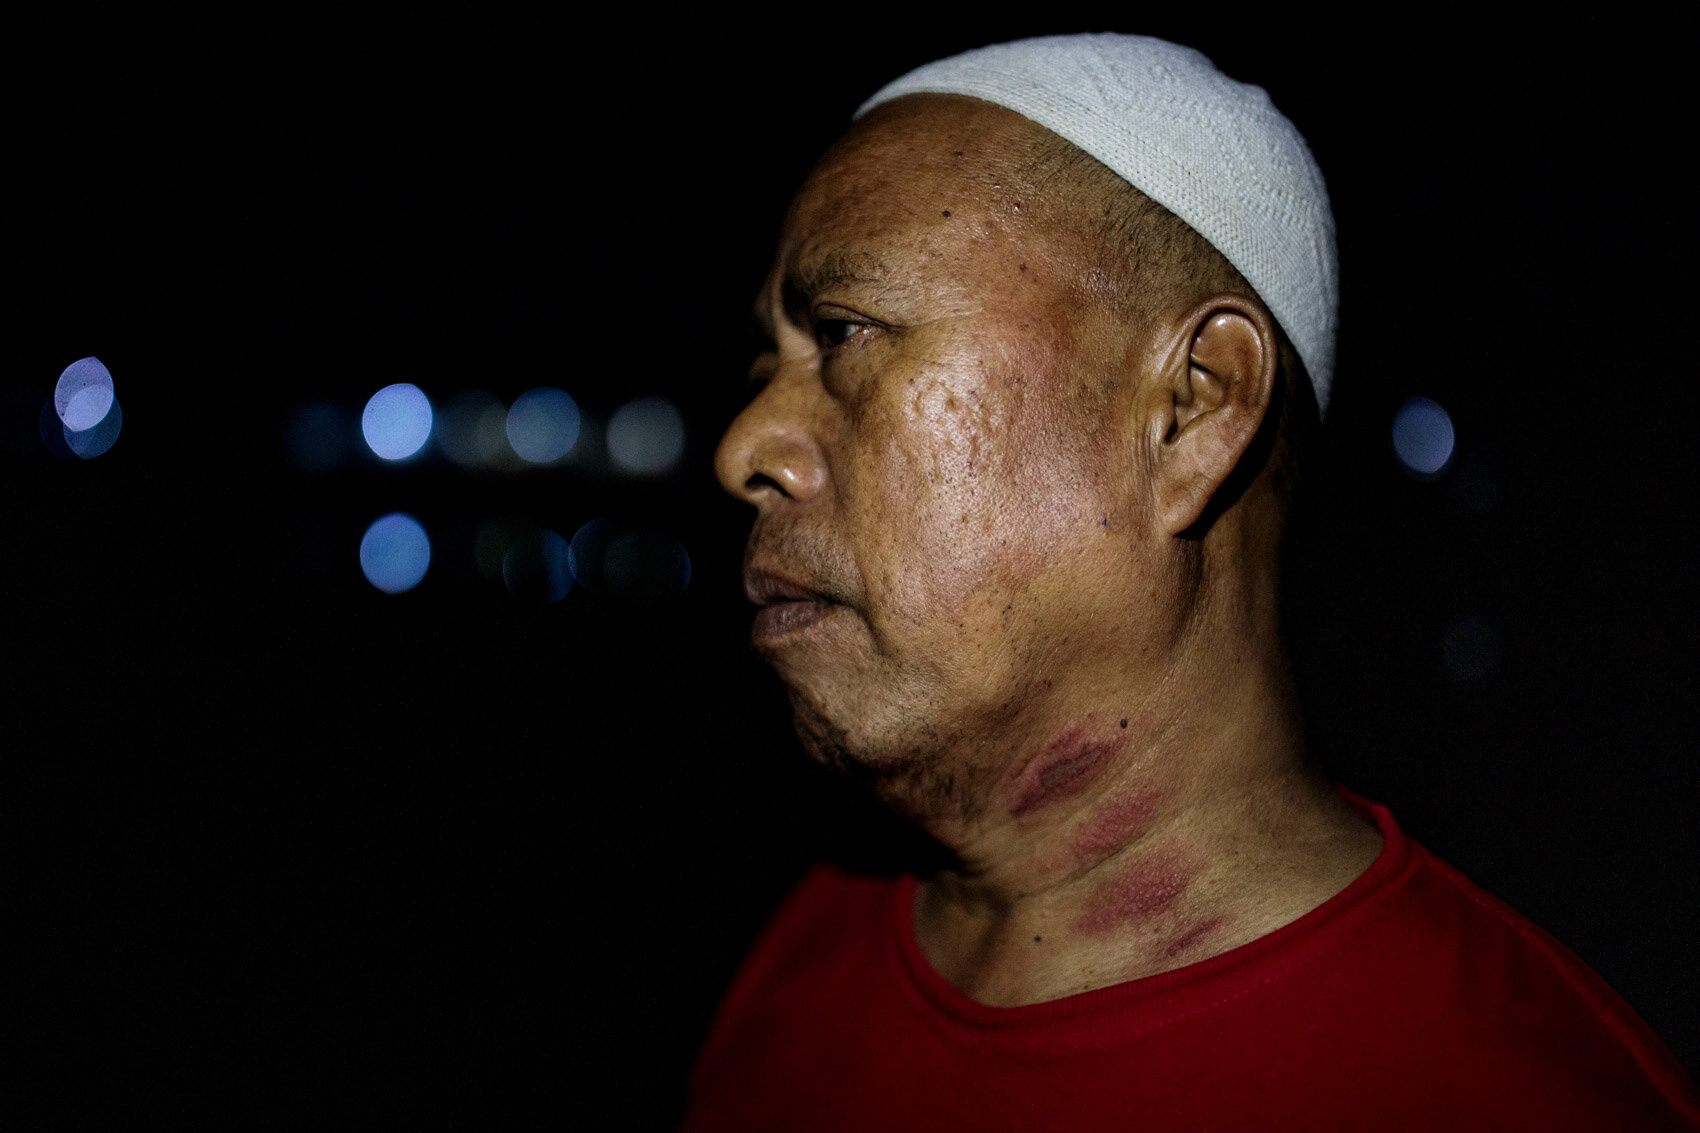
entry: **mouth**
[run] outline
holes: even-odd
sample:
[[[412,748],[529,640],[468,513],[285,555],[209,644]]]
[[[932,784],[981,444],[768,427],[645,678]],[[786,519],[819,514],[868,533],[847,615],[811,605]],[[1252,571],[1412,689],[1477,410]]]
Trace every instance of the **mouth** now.
[[[772,572],[752,568],[745,571],[744,583],[746,596],[759,606],[752,629],[752,643],[759,647],[775,643],[812,625],[824,617],[838,604],[823,594]]]

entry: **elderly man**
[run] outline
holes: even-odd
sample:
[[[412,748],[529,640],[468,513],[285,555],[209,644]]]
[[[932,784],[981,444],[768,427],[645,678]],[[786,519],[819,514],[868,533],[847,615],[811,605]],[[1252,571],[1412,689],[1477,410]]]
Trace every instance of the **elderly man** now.
[[[722,483],[758,509],[744,572],[757,612],[752,638],[788,686],[800,735],[814,757],[861,779],[954,854],[953,867],[917,882],[816,871],[778,914],[730,993],[699,1065],[688,1129],[1214,1128],[1686,1128],[1697,1122],[1692,1085],[1634,1014],[1574,956],[1403,836],[1387,810],[1328,784],[1310,768],[1277,617],[1279,544],[1332,370],[1335,288],[1331,213],[1305,143],[1260,90],[1228,80],[1197,53],[1152,39],[1109,36],[1026,41],[928,65],[879,92],[797,194],[758,308],[774,343],[754,368],[761,390],[728,431],[716,461]]]

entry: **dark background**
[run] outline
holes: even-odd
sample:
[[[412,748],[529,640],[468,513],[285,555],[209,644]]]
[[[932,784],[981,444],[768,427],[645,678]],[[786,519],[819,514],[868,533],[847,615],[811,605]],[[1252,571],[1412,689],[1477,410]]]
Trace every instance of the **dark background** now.
[[[822,852],[878,854],[901,841],[877,813],[816,775],[796,748],[779,688],[749,652],[736,568],[748,517],[712,483],[713,442],[745,396],[749,311],[789,192],[866,94],[920,61],[1020,35],[1110,26],[1103,18],[907,27],[870,12],[757,27],[634,19],[611,32],[456,14],[422,21],[116,26],[99,10],[11,45],[7,335],[0,509],[9,965],[21,994],[7,1092],[57,1126],[133,1115],[422,1126],[597,1119],[613,1127],[665,1127],[676,1115],[690,1058],[740,954],[782,891]],[[1600,21],[1547,31],[1405,25],[1394,35],[1173,16],[1132,28],[1200,46],[1232,75],[1263,84],[1312,141],[1337,208],[1344,296],[1338,377],[1293,607],[1315,748],[1339,778],[1393,806],[1408,830],[1561,938],[1613,983],[1691,1067],[1697,1062],[1696,837],[1691,230],[1670,169],[1687,146],[1674,55],[1657,27]],[[305,472],[285,446],[290,415],[314,399],[349,408],[392,381],[415,381],[440,405],[459,390],[565,387],[594,423],[635,395],[664,394],[686,415],[688,452],[673,475],[633,481],[582,462],[524,473],[464,472],[437,456]],[[581,587],[553,606],[514,596],[471,567],[473,532],[493,516],[519,516],[568,535],[596,516],[671,532],[694,564],[684,596],[646,603]],[[95,460],[59,459],[32,443],[36,409],[66,364],[94,354],[113,370],[126,424],[115,448]],[[367,523],[400,508],[432,533],[433,570],[414,592],[389,597],[364,582],[355,554]],[[1429,482],[1402,472],[1388,441],[1393,412],[1413,393],[1439,400],[1458,426],[1453,467]]]

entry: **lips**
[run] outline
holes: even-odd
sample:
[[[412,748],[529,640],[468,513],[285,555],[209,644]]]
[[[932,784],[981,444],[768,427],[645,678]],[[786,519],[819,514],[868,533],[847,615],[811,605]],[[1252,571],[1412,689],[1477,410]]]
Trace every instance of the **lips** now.
[[[785,577],[763,569],[751,568],[745,571],[744,582],[746,596],[759,606],[752,629],[752,642],[758,646],[774,643],[815,623],[827,614],[838,604],[821,593]]]

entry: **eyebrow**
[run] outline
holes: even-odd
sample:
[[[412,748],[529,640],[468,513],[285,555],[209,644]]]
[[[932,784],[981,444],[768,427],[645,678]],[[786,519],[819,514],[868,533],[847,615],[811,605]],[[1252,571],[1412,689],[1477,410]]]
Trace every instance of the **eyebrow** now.
[[[894,273],[890,266],[873,254],[840,249],[828,252],[795,265],[788,271],[781,283],[781,310],[798,323],[815,296],[834,287],[846,284],[887,284]]]
[[[840,249],[829,252],[796,265],[786,276],[786,285],[811,295],[843,283],[870,283],[883,284],[891,278],[894,269],[873,254]]]
[[[814,295],[838,285],[849,283],[886,285],[894,273],[889,265],[870,253],[835,250],[789,269],[780,283],[780,307],[787,317],[800,323]],[[773,328],[767,304],[767,292],[765,286],[754,299],[751,312],[755,329],[765,340],[772,341]]]

